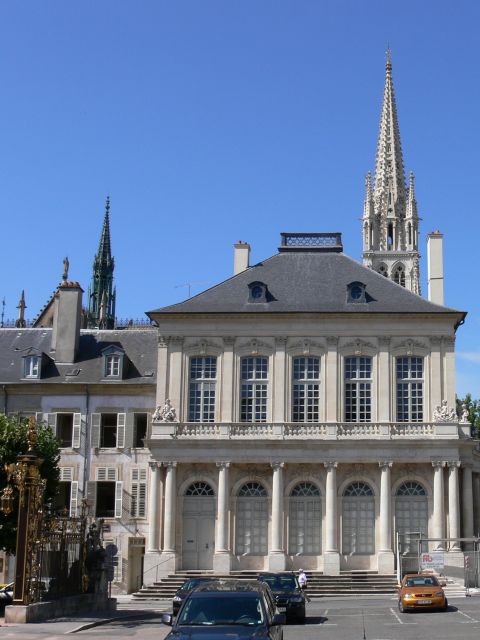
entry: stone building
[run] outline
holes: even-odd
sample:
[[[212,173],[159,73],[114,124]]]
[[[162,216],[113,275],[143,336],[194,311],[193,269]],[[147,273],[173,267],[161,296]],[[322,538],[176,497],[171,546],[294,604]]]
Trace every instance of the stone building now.
[[[250,245],[242,243],[235,245],[233,277],[182,303],[150,311],[151,329],[82,329],[82,288],[66,278],[57,290],[51,305],[52,327],[0,329],[0,412],[36,416],[51,425],[62,443],[61,486],[58,504],[76,512],[81,497],[87,497],[92,514],[105,519],[105,540],[119,548],[115,579],[119,588],[130,591],[179,569],[215,570],[306,568],[334,575],[349,569],[394,572],[396,532],[421,531],[442,547],[445,538],[471,537],[480,530],[480,451],[468,423],[455,412],[455,335],[466,313],[443,306],[442,235],[437,232],[429,235],[429,300],[419,297],[418,224],[412,178],[406,189],[390,66],[388,59],[374,190],[368,181],[363,229],[364,265],[344,255],[340,233],[282,233],[278,253],[254,266],[249,264]]]

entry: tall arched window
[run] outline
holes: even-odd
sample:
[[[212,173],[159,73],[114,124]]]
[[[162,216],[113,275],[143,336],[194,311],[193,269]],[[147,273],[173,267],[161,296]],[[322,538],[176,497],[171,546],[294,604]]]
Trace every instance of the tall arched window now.
[[[422,485],[415,481],[406,481],[397,490],[395,498],[395,520],[396,530],[400,535],[401,553],[418,551],[417,545],[413,542],[421,536],[426,537],[428,530],[428,504],[426,491]]]
[[[191,484],[187,489],[184,496],[215,496],[214,491],[210,485],[203,481],[199,481]]]
[[[343,494],[342,515],[342,550],[344,554],[373,554],[375,546],[375,514],[374,495],[370,486],[363,482],[352,482],[345,490]]]
[[[239,555],[265,555],[268,551],[267,534],[268,536],[268,509],[267,492],[261,484],[257,482],[247,482],[240,489],[238,493],[236,513],[236,553]]]
[[[393,229],[393,224],[389,222],[387,229],[387,249],[391,250],[392,249],[393,249],[394,242]]]
[[[322,515],[320,491],[312,482],[300,482],[291,490],[289,505],[289,553],[292,555],[317,555],[321,553],[321,524]]]
[[[293,378],[292,401],[292,420],[295,422],[318,422],[319,418],[320,359],[316,357],[299,357],[293,359]]]
[[[396,283],[401,285],[401,286],[405,287],[405,270],[403,266],[404,265],[398,265],[395,269],[393,273],[393,279]]]

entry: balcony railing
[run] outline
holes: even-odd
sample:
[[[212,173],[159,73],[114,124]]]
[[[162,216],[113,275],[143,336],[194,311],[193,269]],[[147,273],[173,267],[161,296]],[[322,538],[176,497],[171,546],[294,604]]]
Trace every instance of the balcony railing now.
[[[182,423],[161,422],[152,424],[151,439],[176,439],[181,440],[192,439],[247,440],[265,439],[270,440],[363,440],[367,439],[386,440],[411,439],[457,439],[470,437],[470,426],[456,423],[296,423]]]

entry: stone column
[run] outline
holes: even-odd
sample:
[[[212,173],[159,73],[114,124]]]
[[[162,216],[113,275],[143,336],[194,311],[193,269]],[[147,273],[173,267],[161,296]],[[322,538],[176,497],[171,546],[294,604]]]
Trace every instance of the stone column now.
[[[480,538],[480,473],[474,473],[473,476],[473,488],[474,510],[474,535]]]
[[[284,571],[286,566],[285,561],[285,554],[283,544],[284,514],[283,485],[283,474],[284,462],[272,462],[271,466],[273,470],[272,491],[271,535],[271,546],[269,552],[269,571]]]
[[[390,389],[390,380],[391,376],[389,356],[390,337],[380,337],[379,342],[377,385],[378,390],[377,397],[377,422],[391,422],[391,413],[390,400],[391,396]]]
[[[464,465],[463,469],[462,496],[462,506],[463,524],[462,537],[474,537],[474,508],[473,495],[472,472],[472,467],[469,465]],[[471,550],[473,546],[472,543],[464,543],[464,548]]]
[[[274,423],[282,423],[286,421],[285,410],[286,391],[285,387],[286,367],[286,347],[287,337],[275,337],[274,373],[273,411],[272,414]]]
[[[340,556],[338,551],[337,528],[337,489],[336,474],[337,462],[330,461],[324,463],[326,470],[326,525],[325,529],[326,533],[324,556],[324,575],[339,575],[340,571]]]
[[[391,473],[392,461],[379,462],[379,466],[381,470],[380,489],[380,548],[377,555],[378,559],[378,572],[381,574],[390,574],[394,572],[394,556],[392,546],[392,530],[391,489]]]
[[[214,566],[214,571],[218,573],[229,573],[231,569],[231,557],[229,541],[229,472],[230,462],[217,462],[216,465],[218,469],[218,487],[217,510],[217,528],[215,545]]]
[[[160,495],[160,485],[161,463],[154,461],[149,462],[150,472],[149,497],[148,506],[148,518],[149,526],[147,546],[147,552],[158,552],[160,547],[159,540],[161,502]]]
[[[449,538],[460,538],[460,514],[459,491],[459,474],[458,470],[460,466],[460,461],[449,461],[448,463],[449,472],[448,493],[449,515]],[[450,550],[460,550],[460,542],[454,541],[450,543]]]
[[[432,464],[434,470],[433,489],[433,499],[432,538],[445,538],[445,521],[444,498],[444,474],[443,470],[445,466],[445,461],[433,461]],[[437,549],[444,549],[444,544],[443,539],[439,541],[434,542],[434,547]]]
[[[338,414],[338,386],[337,382],[338,372],[338,368],[337,364],[338,358],[337,350],[338,344],[338,338],[333,336],[327,336],[327,343],[325,382],[326,409],[324,414],[327,422],[337,422],[339,417]]]
[[[222,379],[220,400],[221,404],[220,413],[222,423],[230,423],[233,421],[234,399],[235,395],[234,390],[234,349],[235,337],[223,337],[224,348],[222,366]]]
[[[165,488],[164,515],[164,539],[162,556],[164,558],[169,572],[175,571],[177,558],[176,549],[176,542],[175,538],[176,532],[176,471],[177,462],[165,462],[164,465],[166,467]]]
[[[145,587],[151,585],[155,582],[162,576],[162,559],[160,549],[160,544],[162,492],[162,477],[161,463],[156,461],[149,461],[150,473],[150,478],[148,494],[148,532],[146,552],[144,557],[143,576],[143,581]]]

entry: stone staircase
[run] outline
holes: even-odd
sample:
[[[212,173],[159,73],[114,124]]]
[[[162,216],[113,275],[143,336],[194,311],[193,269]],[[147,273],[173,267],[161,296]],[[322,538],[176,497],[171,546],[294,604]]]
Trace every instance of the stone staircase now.
[[[372,571],[350,571],[348,572],[341,572],[339,576],[327,576],[319,572],[307,572],[308,580],[308,594],[311,599],[329,596],[353,596],[383,594],[395,594],[396,575],[381,575]],[[255,580],[259,572],[253,571],[234,571],[229,574],[221,575],[206,571],[182,571],[175,574],[168,575],[152,585],[132,594],[135,601],[170,600],[181,585],[187,578],[196,576],[211,575],[216,578],[232,578],[246,580]]]

